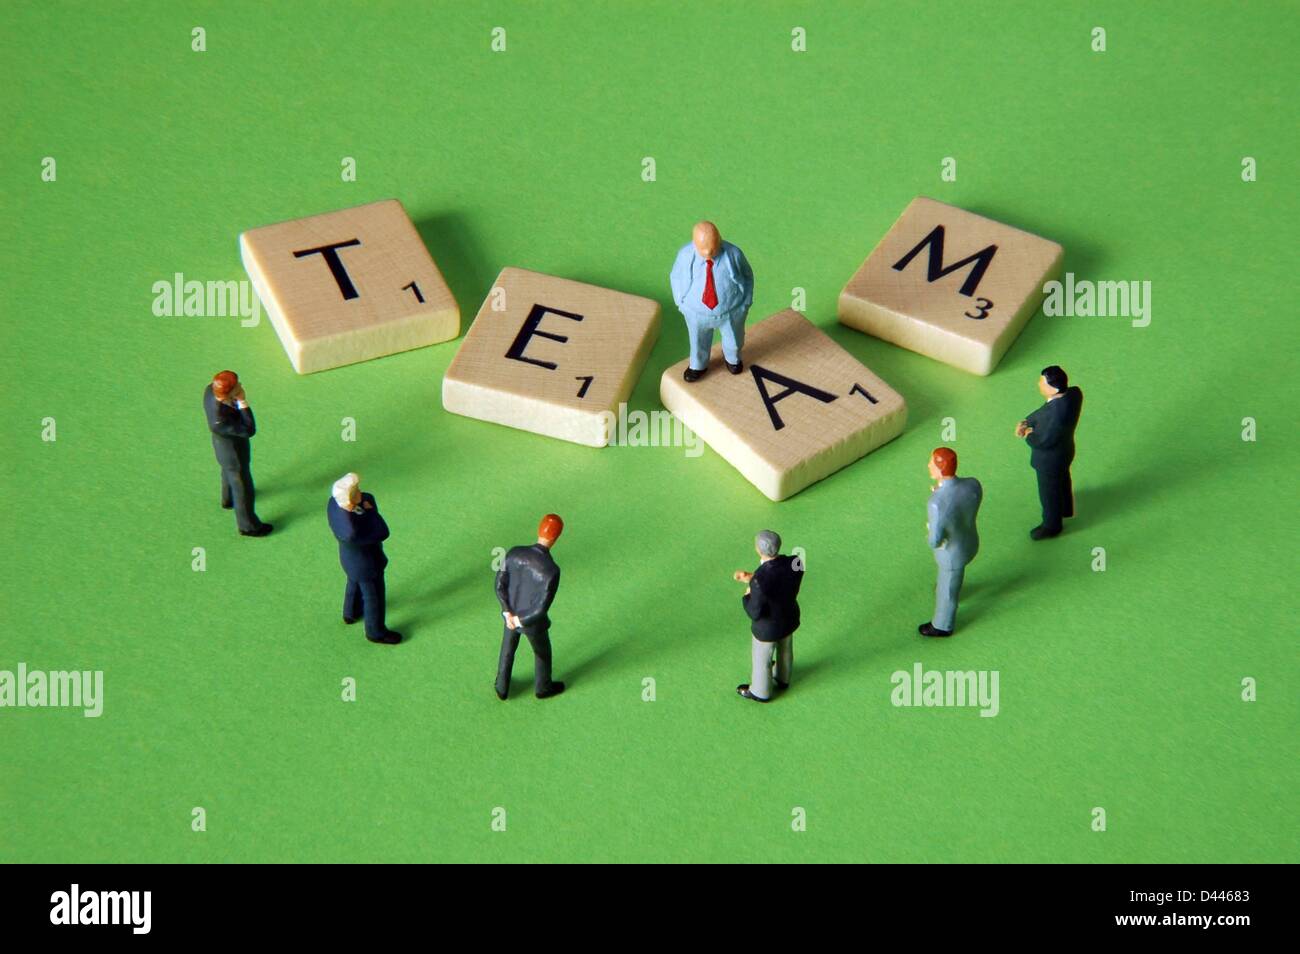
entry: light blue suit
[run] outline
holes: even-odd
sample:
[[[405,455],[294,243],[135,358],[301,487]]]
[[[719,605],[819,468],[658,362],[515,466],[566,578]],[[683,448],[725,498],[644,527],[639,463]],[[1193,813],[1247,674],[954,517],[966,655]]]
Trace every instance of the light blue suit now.
[[[939,569],[936,590],[936,605],[931,625],[938,630],[953,631],[959,595],[964,578],[964,568],[978,554],[979,542],[976,521],[978,510],[982,500],[982,487],[977,479],[954,476],[943,481],[931,494],[928,504],[928,541]]]
[[[687,323],[691,349],[689,366],[698,371],[706,370],[715,328],[720,331],[725,360],[732,364],[738,363],[743,345],[745,320],[753,299],[753,272],[742,251],[733,244],[723,241],[714,262],[713,274],[717,303],[714,309],[707,309],[703,303],[707,274],[707,261],[697,253],[693,243],[688,243],[677,254],[670,276],[673,298]]]

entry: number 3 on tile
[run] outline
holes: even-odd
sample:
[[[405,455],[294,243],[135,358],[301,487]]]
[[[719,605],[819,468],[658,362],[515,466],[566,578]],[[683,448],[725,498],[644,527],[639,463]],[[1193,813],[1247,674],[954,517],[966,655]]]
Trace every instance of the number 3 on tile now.
[[[963,312],[964,316],[972,319],[979,320],[985,319],[994,306],[993,302],[987,298],[977,297],[975,307],[978,311],[978,314],[972,314],[969,312]]]

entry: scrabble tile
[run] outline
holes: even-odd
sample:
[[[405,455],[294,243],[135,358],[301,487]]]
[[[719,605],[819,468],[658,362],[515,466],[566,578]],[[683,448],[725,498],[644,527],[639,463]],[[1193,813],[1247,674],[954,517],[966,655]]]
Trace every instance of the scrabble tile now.
[[[617,417],[619,404],[627,400],[658,336],[661,310],[655,300],[509,266],[501,271],[443,379],[443,407],[451,412],[598,448],[610,443],[610,420]]]
[[[981,375],[989,375],[1044,299],[1043,284],[1060,273],[1063,251],[1057,243],[926,197],[914,199],[843,289],[839,299],[839,320],[844,324],[954,366]]]
[[[866,455],[903,432],[907,407],[902,397],[797,311],[785,310],[748,327],[742,353],[744,372],[732,376],[722,364],[720,345],[714,347],[707,375],[693,383],[683,381],[686,359],[667,369],[660,380],[660,393],[663,404],[770,499],[782,500]]]
[[[459,307],[415,228],[399,201],[387,200],[248,230],[239,237],[243,264],[297,373],[304,374],[367,360],[455,338],[459,333]]]

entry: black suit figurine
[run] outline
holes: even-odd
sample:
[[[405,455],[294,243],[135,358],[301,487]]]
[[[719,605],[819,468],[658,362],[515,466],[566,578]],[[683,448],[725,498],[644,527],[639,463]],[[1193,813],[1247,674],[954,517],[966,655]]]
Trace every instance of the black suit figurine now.
[[[539,699],[563,693],[565,683],[552,680],[552,655],[549,633],[550,620],[548,612],[558,589],[560,570],[549,552],[564,527],[559,517],[553,514],[544,517],[539,528],[539,538],[537,544],[514,547],[506,554],[495,581],[495,590],[505,621],[495,686],[498,697],[504,701],[508,698],[513,662],[521,634],[527,637],[535,656],[535,694]]]
[[[800,612],[797,599],[804,572],[796,568],[796,559],[788,555],[780,555],[761,563],[750,580],[749,592],[742,597],[742,604],[752,621],[751,632],[754,638],[762,642],[777,642],[794,633],[800,625]]]
[[[1042,514],[1041,524],[1030,532],[1035,540],[1056,536],[1062,531],[1063,519],[1075,516],[1070,468],[1075,455],[1074,433],[1081,414],[1083,395],[1078,387],[1068,385],[1066,373],[1056,365],[1045,369],[1040,380],[1040,390],[1048,400],[1022,423],[1017,431],[1031,448],[1030,462],[1036,473]]]
[[[732,577],[749,585],[742,599],[742,606],[751,620],[751,681],[737,686],[737,691],[742,697],[760,702],[769,702],[774,688],[787,689],[792,678],[793,656],[792,636],[800,624],[800,612],[797,599],[803,576],[803,565],[800,559],[780,554],[781,538],[775,531],[763,530],[755,538],[755,548],[762,561],[752,573],[737,571]]]
[[[221,468],[221,507],[234,510],[239,534],[247,536],[263,536],[271,532],[273,525],[262,522],[255,513],[254,504],[255,491],[251,471],[251,455],[250,440],[257,432],[253,412],[244,399],[242,386],[234,372],[224,371],[219,373],[205,389],[203,397],[204,410],[216,458]]]
[[[385,622],[385,595],[384,572],[388,562],[381,543],[389,537],[389,528],[377,509],[372,494],[358,492],[356,475],[349,474],[335,485],[335,492],[346,498],[350,489],[355,495],[355,509],[344,509],[333,496],[327,504],[327,515],[330,527],[339,544],[339,559],[347,577],[343,610],[344,623],[352,624],[364,616],[366,638],[375,643],[394,644],[400,641],[402,635],[387,628]]]

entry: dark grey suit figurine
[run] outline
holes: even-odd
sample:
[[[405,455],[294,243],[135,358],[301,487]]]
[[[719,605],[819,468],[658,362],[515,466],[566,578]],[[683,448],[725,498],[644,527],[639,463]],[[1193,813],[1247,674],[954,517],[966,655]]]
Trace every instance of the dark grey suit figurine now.
[[[221,506],[225,509],[234,509],[238,531],[241,535],[258,537],[268,535],[273,529],[271,524],[262,522],[255,514],[250,441],[256,431],[254,416],[246,400],[242,385],[234,372],[227,370],[218,373],[204,391],[203,401],[205,414],[216,458],[221,468]]]
[[[1041,524],[1030,531],[1031,538],[1037,540],[1058,536],[1063,529],[1063,519],[1075,516],[1070,468],[1075,455],[1074,433],[1081,414],[1083,395],[1078,387],[1069,386],[1066,372],[1058,366],[1051,366],[1043,370],[1038,383],[1039,392],[1047,399],[1046,403],[1017,425],[1016,436],[1024,439],[1031,449],[1031,465],[1036,472],[1042,515]]]
[[[965,568],[978,554],[979,542],[976,521],[982,498],[982,487],[977,479],[957,476],[957,454],[949,448],[941,447],[932,452],[929,462],[929,474],[939,484],[931,493],[927,507],[927,537],[938,567],[935,610],[931,621],[917,627],[923,636],[944,637],[952,635]]]
[[[505,622],[495,686],[497,696],[503,701],[508,698],[514,658],[521,634],[527,637],[535,656],[535,693],[538,698],[545,698],[563,693],[566,684],[552,680],[552,655],[549,637],[549,610],[558,589],[560,570],[549,552],[564,529],[561,517],[548,513],[539,523],[537,544],[514,547],[506,555],[495,580],[495,590]]]
[[[327,515],[330,528],[338,541],[340,563],[347,577],[343,609],[343,622],[349,625],[364,617],[366,638],[374,643],[395,644],[401,641],[401,634],[388,629],[385,622],[385,595],[384,572],[388,562],[381,543],[389,537],[389,528],[379,512],[372,494],[360,492],[358,474],[349,473],[334,483],[331,498],[327,504]]]
[[[751,620],[751,682],[737,686],[737,693],[745,698],[760,702],[768,702],[772,695],[773,681],[778,689],[787,689],[791,681],[793,661],[792,638],[800,623],[800,612],[797,600],[804,569],[801,559],[779,554],[782,539],[774,531],[764,530],[756,536],[755,547],[761,561],[754,572],[736,571],[732,578],[750,584],[742,598],[742,605]]]

